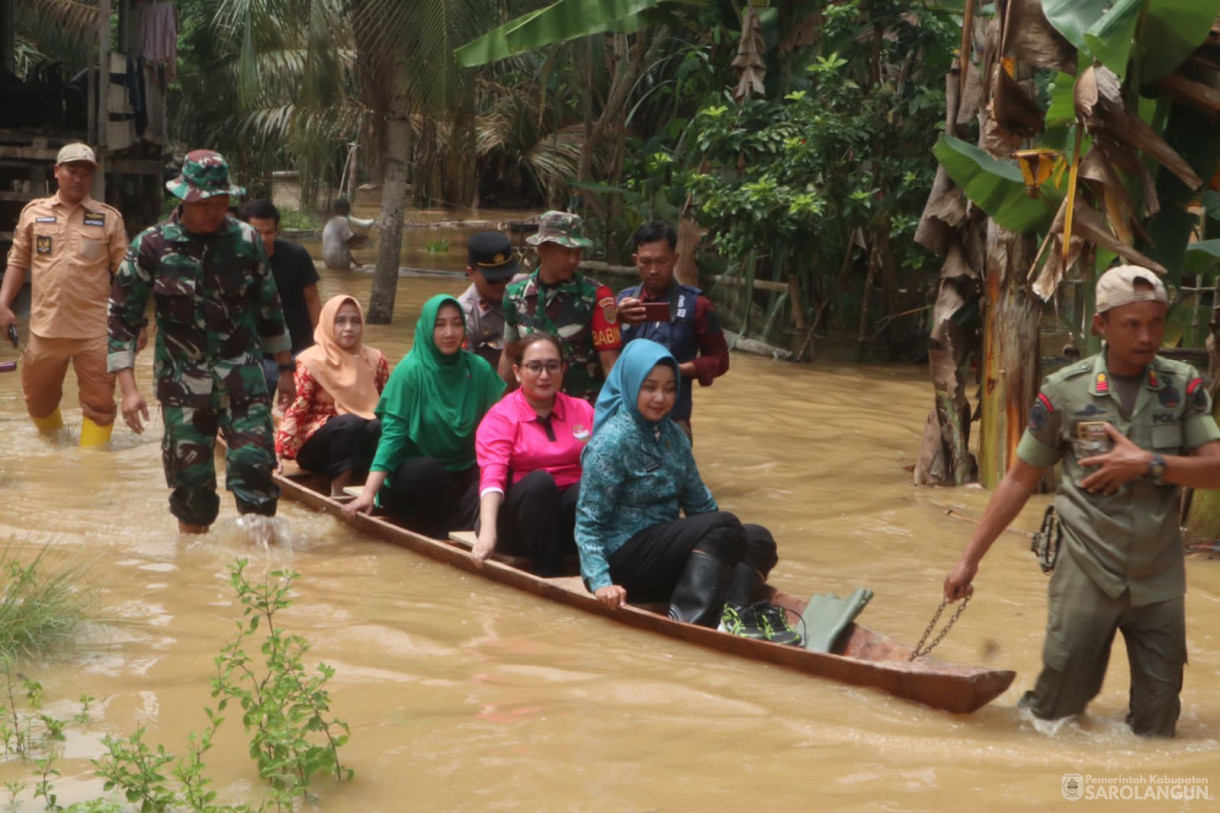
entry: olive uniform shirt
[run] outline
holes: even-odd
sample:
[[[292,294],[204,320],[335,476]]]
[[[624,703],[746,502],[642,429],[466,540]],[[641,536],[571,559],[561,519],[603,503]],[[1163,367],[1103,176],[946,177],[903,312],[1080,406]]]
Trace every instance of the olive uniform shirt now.
[[[503,299],[504,326],[503,343],[510,346],[535,331],[547,332],[559,339],[568,368],[564,375],[562,392],[594,403],[605,378],[599,355],[600,351],[618,349],[622,346],[614,293],[605,285],[577,273],[566,281],[553,285],[543,284],[537,271],[508,286]]]
[[[107,328],[107,303],[112,279],[128,247],[123,218],[117,209],[86,196],[76,207],[66,203],[57,195],[32,201],[21,211],[8,258],[8,265],[27,270],[31,286],[30,331],[43,338],[84,339],[105,336]]]
[[[1191,365],[1158,357],[1148,367],[1131,415],[1126,414],[1107,369],[1103,352],[1058,371],[1045,380],[1033,406],[1029,425],[1017,450],[1018,458],[1039,469],[1062,462],[1062,480],[1055,502],[1064,533],[1064,545],[1081,568],[1104,593],[1116,599],[1128,590],[1133,607],[1174,599],[1185,594],[1185,568],[1179,520],[1180,488],[1171,484],[1158,485],[1148,477],[1136,478],[1111,495],[1086,492],[1079,484],[1094,468],[1083,468],[1078,461],[1107,451],[1098,441],[1077,437],[1081,422],[1109,422],[1140,448],[1168,455],[1182,455],[1220,437],[1220,431],[1212,416],[1212,403],[1203,380]]]
[[[261,357],[291,350],[281,304],[260,235],[246,223],[227,217],[218,231],[208,235],[192,234],[180,222],[181,206],[166,221],[144,230],[134,239],[113,283],[109,304],[108,368],[113,374],[134,366],[136,338],[142,325],[148,298],[152,295],[158,328],[154,354],[156,397],[166,406],[214,409],[268,396]]]

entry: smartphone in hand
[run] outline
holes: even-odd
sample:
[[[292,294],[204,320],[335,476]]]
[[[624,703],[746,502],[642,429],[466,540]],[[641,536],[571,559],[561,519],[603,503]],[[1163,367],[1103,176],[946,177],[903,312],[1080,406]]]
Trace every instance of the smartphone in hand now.
[[[645,312],[645,321],[652,322],[666,322],[670,321],[670,303],[666,302],[644,302],[643,305]]]

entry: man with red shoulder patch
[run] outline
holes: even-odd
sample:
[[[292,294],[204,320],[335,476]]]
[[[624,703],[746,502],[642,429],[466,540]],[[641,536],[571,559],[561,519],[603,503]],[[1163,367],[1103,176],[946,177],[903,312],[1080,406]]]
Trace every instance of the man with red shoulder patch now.
[[[1158,356],[1166,326],[1167,294],[1161,281],[1152,271],[1134,265],[1108,269],[1097,281],[1093,329],[1105,339],[1100,353],[1054,373],[1043,382],[1015,457],[960,558],[943,583],[944,598],[951,602],[969,595],[982,558],[999,534],[1019,513],[1050,467],[1058,463],[1063,474],[1054,505],[1062,535],[1048,588],[1048,611],[1042,673],[1019,703],[1039,718],[1051,720],[1079,714],[1101,689],[1115,632],[1123,633],[1131,671],[1127,723],[1136,735],[1170,737],[1175,735],[1186,654],[1184,594],[1185,567],[1179,518],[1181,487],[1220,489],[1220,436],[1206,386],[1193,366]]]
[[[557,336],[563,349],[564,373],[563,392],[595,403],[603,382],[619,355],[622,344],[614,295],[609,287],[577,272],[584,250],[593,243],[583,236],[582,218],[569,212],[549,211],[541,216],[538,232],[526,239],[537,251],[540,267],[526,278],[508,286],[503,297],[504,325],[504,347],[498,367],[499,373],[511,386],[516,383],[512,370],[513,345],[532,332],[543,332]]]

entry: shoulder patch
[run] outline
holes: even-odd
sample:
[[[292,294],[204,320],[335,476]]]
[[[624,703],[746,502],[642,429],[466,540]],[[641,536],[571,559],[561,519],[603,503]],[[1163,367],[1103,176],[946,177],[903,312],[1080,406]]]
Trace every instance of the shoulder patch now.
[[[1032,407],[1030,415],[1029,426],[1030,430],[1036,432],[1041,430],[1045,425],[1050,416],[1054,411],[1054,407],[1051,401],[1043,392],[1039,392]]]

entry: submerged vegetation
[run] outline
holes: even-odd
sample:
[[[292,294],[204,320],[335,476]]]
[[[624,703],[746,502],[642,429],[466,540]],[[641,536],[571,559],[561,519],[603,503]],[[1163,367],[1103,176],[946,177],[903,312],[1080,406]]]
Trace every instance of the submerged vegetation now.
[[[298,573],[276,570],[259,582],[246,576],[247,560],[239,559],[230,566],[230,581],[243,611],[234,635],[214,659],[216,674],[210,682],[214,704],[204,705],[205,729],[188,735],[187,754],[178,757],[162,744],[149,745],[143,725],[128,737],[104,736],[105,756],[92,762],[106,792],[115,792],[142,811],[186,810],[205,813],[293,810],[299,800],[310,796],[319,777],[328,776],[340,781],[352,778],[353,770],[339,760],[339,749],[349,738],[348,725],[332,715],[327,684],[335,670],[322,662],[310,668],[304,660],[311,647],[305,637],[290,633],[281,625],[279,615],[292,605],[290,594]],[[42,685],[18,671],[13,658],[0,658],[0,739],[5,759],[19,759],[32,766],[31,780],[9,782],[5,786],[12,807],[27,790],[49,810],[89,811],[126,809],[118,800],[108,797],[62,807],[53,784],[60,771],[55,767],[69,724],[89,724],[93,698],[83,694],[70,720],[46,712]],[[222,805],[207,773],[206,757],[231,705],[239,711],[248,738],[250,756],[269,789],[259,804]],[[39,593],[33,586],[52,582],[58,591],[70,590],[82,573],[76,570],[50,579],[40,572],[42,556],[29,565],[19,565],[6,554],[6,574],[27,586],[13,595],[26,599]],[[51,639],[45,636],[24,636],[17,652],[31,652],[27,641],[39,641],[38,653],[46,655]],[[62,608],[66,604],[57,591],[54,601],[42,603]],[[61,623],[55,626],[60,641],[71,627]],[[75,619],[83,618],[84,606],[74,605]]]
[[[147,811],[183,809],[204,813],[223,811],[292,810],[297,799],[307,796],[317,775],[330,775],[339,780],[350,779],[354,772],[339,761],[338,750],[349,738],[348,726],[330,714],[327,684],[335,670],[322,663],[310,671],[303,659],[310,648],[307,640],[280,627],[277,616],[292,605],[289,595],[298,573],[274,571],[260,584],[246,578],[247,560],[241,559],[230,566],[230,581],[244,610],[235,635],[215,659],[217,673],[211,682],[215,706],[204,707],[207,723],[203,731],[188,736],[188,753],[178,758],[163,745],[149,746],[142,726],[127,738],[106,737],[104,741],[109,753],[94,764],[107,790],[119,789],[128,801]],[[259,773],[272,786],[261,805],[219,805],[204,761],[231,701],[240,707],[252,757]],[[261,629],[263,634],[256,655],[247,650]]]
[[[31,657],[45,655],[56,645],[68,639],[76,627],[86,616],[92,600],[92,592],[83,584],[87,566],[70,560],[52,565],[53,556],[44,548],[28,561],[23,561],[14,547],[9,544],[0,555],[0,660],[6,664],[19,657]]]

